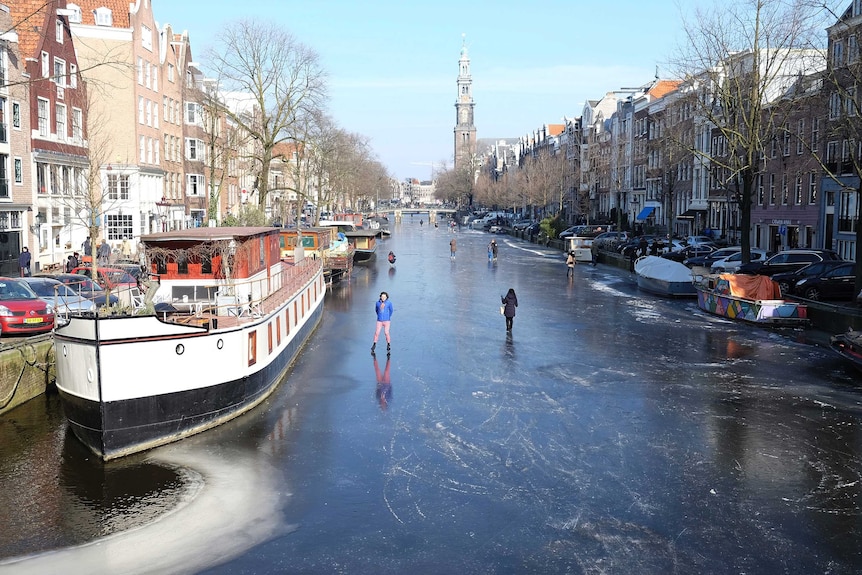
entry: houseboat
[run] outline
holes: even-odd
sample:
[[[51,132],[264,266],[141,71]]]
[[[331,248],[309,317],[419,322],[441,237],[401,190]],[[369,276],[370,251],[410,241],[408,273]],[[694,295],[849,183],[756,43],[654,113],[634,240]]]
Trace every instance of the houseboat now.
[[[717,276],[706,276],[695,282],[699,307],[706,312],[726,318],[767,326],[806,326],[808,322],[807,307],[803,304],[782,299],[779,285],[766,276],[737,274],[722,274]]]
[[[305,255],[321,259],[323,263],[324,276],[328,284],[339,281],[344,277],[349,277],[353,267],[353,259],[354,251],[347,241],[345,236],[333,225],[299,229],[280,229],[280,243],[282,259],[286,261],[291,261],[297,245],[301,245],[304,249]]]
[[[377,238],[381,236],[380,230],[366,229],[361,229],[344,233],[349,243],[355,249],[354,261],[358,263],[370,260],[375,257],[377,246]]]
[[[55,330],[57,388],[72,431],[87,447],[106,461],[166,444],[219,425],[253,408],[272,393],[321,319],[325,293],[322,260],[304,256],[304,250],[298,249],[292,262],[282,262],[278,227],[237,228],[192,228],[144,236],[140,239],[152,274],[158,281],[150,281],[153,305],[124,316],[98,317],[71,317],[69,323]]]

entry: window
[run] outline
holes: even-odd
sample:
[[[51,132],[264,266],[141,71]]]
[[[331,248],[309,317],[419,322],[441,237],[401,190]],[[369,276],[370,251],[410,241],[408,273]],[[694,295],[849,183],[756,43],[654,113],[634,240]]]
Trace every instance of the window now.
[[[138,110],[139,124],[144,124],[145,119],[144,104],[144,100],[143,96],[139,96],[138,103]]]
[[[174,67],[172,64],[168,64],[168,81],[172,83],[174,82]]]
[[[199,196],[204,194],[204,179],[203,175],[197,174],[189,174],[187,177],[187,195],[192,196]]]
[[[153,66],[152,79],[152,87],[153,91],[158,92],[158,79],[159,75],[158,73],[158,69],[156,65]]]
[[[77,68],[76,64],[69,64],[69,83],[70,87],[74,89],[77,88]]]
[[[57,138],[64,141],[68,135],[66,112],[66,106],[62,104],[55,104],[55,130]]]
[[[796,149],[797,155],[801,155],[804,151],[804,140],[805,120],[803,119],[798,120],[797,137],[797,145]]]
[[[843,41],[837,40],[833,43],[832,60],[833,66],[838,67],[843,66],[843,47],[844,49]]]
[[[809,175],[808,204],[816,204],[817,200],[817,173],[812,171]]]
[[[150,63],[146,62],[144,66],[145,72],[145,85],[147,88],[151,88],[151,83],[152,67]]]
[[[256,346],[257,348],[256,339],[257,331],[251,331],[248,336],[248,365],[250,366],[256,364]]]
[[[12,128],[20,130],[21,128],[21,112],[20,103],[16,102],[12,102]]]
[[[791,135],[790,133],[788,124],[785,123],[782,129],[783,132],[782,137],[782,146],[783,156],[790,156],[790,139]]]
[[[855,191],[841,191],[840,198],[838,225],[839,232],[855,232],[856,226],[856,216],[857,210],[855,205],[856,201],[856,195]]]
[[[72,117],[72,136],[76,141],[80,141],[83,139],[82,134],[82,110],[77,108],[73,108]]]
[[[204,160],[204,150],[203,141],[192,138],[186,138],[186,159],[202,161]]]
[[[137,57],[137,64],[136,68],[137,72],[137,81],[139,85],[143,85],[144,81],[144,65],[142,57]]]
[[[108,8],[103,6],[98,8],[93,11],[94,15],[95,23],[98,26],[112,26],[112,11]]]
[[[797,205],[802,205],[803,201],[803,196],[802,198],[803,190],[803,179],[801,173],[797,173],[795,180],[795,194],[794,203]]]
[[[69,3],[67,4],[67,8],[71,13],[68,20],[72,23],[82,23],[82,10],[78,5]]]
[[[107,184],[108,200],[125,200],[129,199],[129,175],[109,174],[107,177]]]
[[[151,101],[147,99],[145,103],[146,123],[146,125],[151,126],[152,126],[152,110]]]
[[[842,101],[840,93],[835,92],[830,95],[829,106],[829,119],[836,119],[840,117]]]
[[[776,201],[775,175],[776,174],[769,174],[769,205],[775,205]]]
[[[819,153],[819,139],[820,123],[820,119],[812,119],[811,147],[812,153]]]
[[[50,65],[49,54],[43,51],[41,54],[41,74],[43,78],[49,77],[50,73]]]
[[[38,133],[40,137],[47,137],[49,133],[49,101],[42,98],[38,98],[37,105]]]
[[[8,174],[8,155],[4,154],[0,154],[0,198],[10,198]]]
[[[155,162],[152,161],[154,160],[153,155],[153,139],[148,137],[147,142],[147,162],[151,164]]]
[[[851,64],[855,62],[859,58],[859,53],[857,41],[855,35],[850,35],[847,40],[848,40],[847,47],[847,61]]]
[[[168,100],[167,96],[163,96],[163,119],[166,123],[167,122],[169,121]]]
[[[133,218],[131,214],[106,214],[106,223],[108,240],[114,240],[118,241],[128,237],[133,237]]]
[[[152,30],[148,27],[144,25],[141,25],[141,37],[142,47],[152,52],[153,44],[153,37]]]
[[[57,43],[62,44],[64,39],[63,28],[63,24],[61,20],[57,19],[55,23],[55,39]]]
[[[143,136],[139,136],[139,161],[143,163],[146,161],[146,138]]]
[[[781,192],[782,196],[781,195],[783,205],[788,205],[788,187],[787,174],[783,172],[782,177],[782,183],[781,181],[782,188]]]
[[[191,102],[186,102],[186,122],[190,124],[196,124],[200,122],[200,107],[197,103]]]
[[[14,158],[14,178],[15,184],[20,185],[23,183],[23,162],[21,158]]]

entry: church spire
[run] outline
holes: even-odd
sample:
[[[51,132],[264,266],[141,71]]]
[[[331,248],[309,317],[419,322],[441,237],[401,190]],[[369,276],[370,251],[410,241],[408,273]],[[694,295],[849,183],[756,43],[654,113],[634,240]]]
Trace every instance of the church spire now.
[[[457,79],[458,94],[455,102],[456,116],[454,158],[454,162],[456,170],[463,162],[469,163],[476,150],[476,129],[474,123],[474,104],[472,96],[472,80],[470,72],[470,61],[466,41],[466,35],[462,33],[462,44],[459,62],[459,73]]]

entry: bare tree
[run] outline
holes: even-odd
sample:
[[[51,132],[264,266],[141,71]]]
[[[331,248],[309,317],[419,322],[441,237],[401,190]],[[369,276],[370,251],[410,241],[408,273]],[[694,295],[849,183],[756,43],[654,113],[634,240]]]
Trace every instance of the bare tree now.
[[[751,238],[749,234],[755,182],[762,170],[765,144],[776,136],[774,115],[782,113],[779,106],[767,106],[784,92],[799,72],[814,68],[820,52],[812,49],[820,32],[820,10],[803,2],[788,2],[781,0],[738,0],[710,9],[696,11],[695,16],[683,25],[687,39],[676,62],[677,76],[683,80],[682,89],[693,93],[700,128],[713,128],[712,146],[691,149],[711,165],[713,177],[720,187],[733,191],[741,213],[741,245],[744,263],[750,261]]]
[[[285,142],[300,143],[301,127],[307,116],[317,113],[324,105],[326,94],[325,77],[315,52],[298,41],[287,31],[275,24],[248,20],[240,20],[227,25],[222,32],[220,44],[208,55],[217,73],[221,89],[247,94],[255,109],[253,114],[245,114],[226,108],[226,115],[259,144],[260,156],[257,160],[255,181],[259,208],[265,207],[269,183],[269,172],[275,146]]]

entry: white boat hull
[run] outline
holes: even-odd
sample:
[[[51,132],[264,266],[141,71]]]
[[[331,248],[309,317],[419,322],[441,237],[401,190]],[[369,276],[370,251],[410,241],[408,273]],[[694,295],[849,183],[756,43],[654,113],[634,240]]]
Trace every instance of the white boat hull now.
[[[227,322],[231,327],[197,326],[166,322],[154,316],[111,317],[98,319],[73,317],[71,323],[55,331],[55,351],[57,366],[57,385],[71,429],[79,439],[104,460],[109,460],[171,442],[215,426],[248,411],[267,397],[282,379],[303,345],[320,321],[326,291],[320,269],[304,287],[270,312],[244,323]]]

